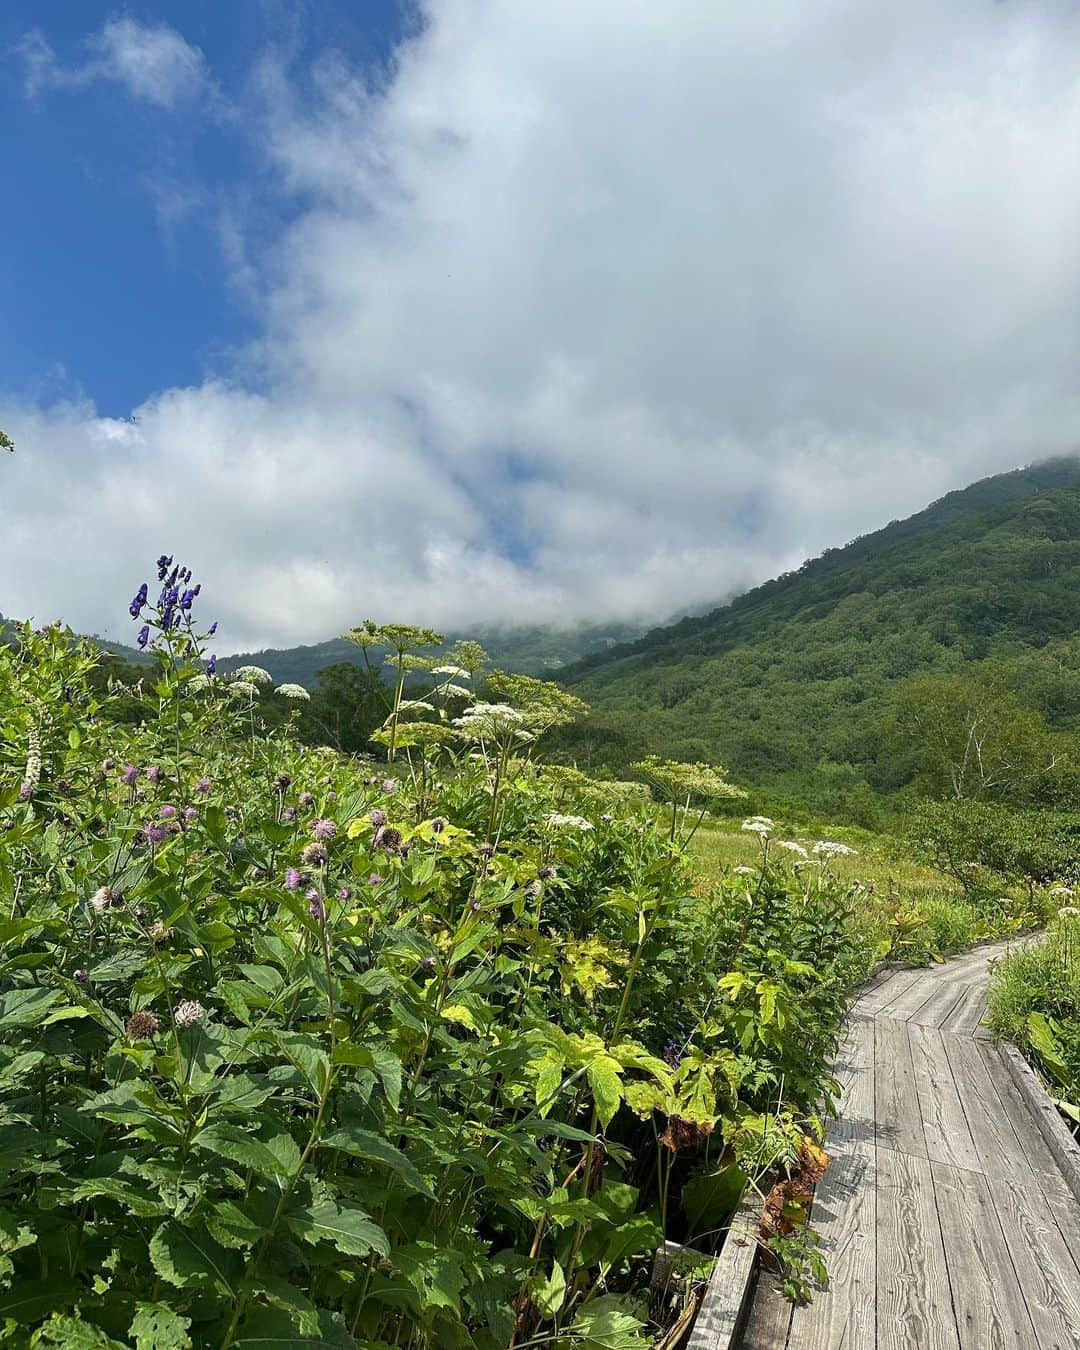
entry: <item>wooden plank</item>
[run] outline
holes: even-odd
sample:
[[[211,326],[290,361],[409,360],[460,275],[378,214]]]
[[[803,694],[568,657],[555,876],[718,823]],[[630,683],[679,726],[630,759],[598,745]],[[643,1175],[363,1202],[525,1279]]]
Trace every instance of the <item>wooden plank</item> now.
[[[927,1156],[934,1161],[977,1171],[981,1171],[981,1161],[970,1132],[963,1107],[946,1054],[942,1033],[935,1029],[909,1025],[909,1034],[916,1087],[924,1129]]]
[[[829,1289],[816,1295],[811,1305],[794,1309],[787,1350],[875,1350],[876,1336],[875,1171],[876,1151],[871,1142],[861,1139],[830,1137],[826,1144],[834,1156],[815,1196],[810,1220],[821,1236],[821,1249],[830,1270]]]
[[[1077,1270],[1080,1276],[1080,1206],[1072,1196],[1052,1191],[1044,1191],[1047,1205],[1053,1215]]]
[[[923,971],[917,970],[898,970],[886,979],[866,991],[854,1004],[853,1010],[856,1014],[865,1016],[872,1015],[923,976]]]
[[[865,1018],[851,1018],[850,1034],[845,1043],[845,1061],[837,1077],[841,1084],[841,1095],[836,1118],[829,1125],[830,1134],[840,1137],[861,1139],[872,1143],[874,1138],[875,1104],[874,1072],[876,1025],[873,1020]]]
[[[918,979],[895,998],[877,1010],[877,1016],[884,1016],[899,1021],[905,1021],[912,1018],[932,999],[943,989],[951,989],[955,982],[943,971],[922,971]]]
[[[759,1274],[754,1293],[751,1311],[739,1345],[739,1350],[785,1350],[792,1317],[793,1306],[782,1294],[780,1277],[773,1273],[764,1271]]]
[[[877,1350],[959,1350],[947,1269],[934,1192],[934,1184],[930,1161],[880,1149],[877,1155],[877,1219],[876,1242],[877,1278]]]
[[[1042,1350],[1080,1350],[1080,1282],[1076,1277],[1076,1268],[1054,1216],[1042,1192],[1034,1185],[991,1183],[991,1195],[1024,1299],[1036,1333],[1035,1344]]]
[[[920,1008],[910,1015],[907,1019],[920,1025],[940,1027],[952,1016],[957,1005],[968,993],[971,986],[958,979],[956,980],[941,980],[936,983],[933,994]]]
[[[941,1030],[955,1034],[973,1034],[980,1024],[986,1012],[986,984],[972,984],[967,986],[961,999],[941,1025]]]
[[[997,1046],[994,1042],[976,1042],[976,1046],[994,1083],[1003,1109],[1008,1116],[1030,1166],[1044,1190],[1071,1196],[1057,1163],[1044,1139],[1015,1083],[1007,1072]]]
[[[761,1211],[761,1198],[755,1193],[752,1198],[746,1198],[734,1216],[713,1268],[685,1350],[733,1350],[747,1305],[757,1251],[757,1234]]]
[[[986,1063],[973,1040],[964,1036],[944,1035],[943,1042],[974,1144],[980,1158],[981,1170],[988,1176],[1011,1180],[1023,1185],[1035,1185],[1035,1176],[1012,1122],[1002,1103]]]
[[[934,1162],[931,1166],[957,1329],[961,1350],[1033,1350],[1039,1346],[984,1176]]]
[[[924,1158],[928,1157],[909,1041],[908,1024],[882,1017],[877,1020],[875,1028],[875,1141],[878,1147],[901,1152]]]

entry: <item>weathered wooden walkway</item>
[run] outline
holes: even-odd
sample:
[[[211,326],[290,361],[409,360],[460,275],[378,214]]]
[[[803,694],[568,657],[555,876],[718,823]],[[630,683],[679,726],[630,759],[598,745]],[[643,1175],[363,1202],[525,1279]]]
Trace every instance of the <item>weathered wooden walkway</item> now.
[[[854,1007],[835,1070],[842,1087],[839,1115],[830,1125],[826,1145],[833,1159],[815,1198],[812,1215],[830,1271],[830,1287],[805,1308],[791,1309],[767,1277],[759,1285],[742,1342],[743,1350],[1076,1350],[1080,1347],[1080,1209],[982,1022],[990,963],[1008,947],[985,947],[937,969],[891,972],[866,989]]]

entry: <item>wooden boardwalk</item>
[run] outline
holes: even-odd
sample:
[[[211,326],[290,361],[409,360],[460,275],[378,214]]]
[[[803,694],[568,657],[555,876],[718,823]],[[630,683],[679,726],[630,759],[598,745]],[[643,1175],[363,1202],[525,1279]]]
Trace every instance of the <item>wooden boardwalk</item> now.
[[[805,1308],[792,1309],[779,1295],[772,1277],[762,1277],[741,1343],[746,1350],[1080,1350],[1080,1210],[986,1030],[982,1028],[990,963],[1009,949],[1003,945],[985,947],[935,969],[891,972],[866,989],[854,1006],[835,1069],[843,1090],[838,1115],[830,1124],[826,1145],[833,1159],[815,1197],[812,1215],[830,1271],[830,1287]]]

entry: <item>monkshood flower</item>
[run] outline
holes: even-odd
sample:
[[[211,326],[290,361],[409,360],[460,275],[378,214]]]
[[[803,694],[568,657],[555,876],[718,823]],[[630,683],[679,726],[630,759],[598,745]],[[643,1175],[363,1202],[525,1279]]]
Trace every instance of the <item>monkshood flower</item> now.
[[[147,602],[148,596],[148,588],[146,583],[142,583],[137,593],[133,598],[129,608],[129,612],[132,618],[136,619],[140,616],[142,609]]]
[[[145,649],[149,642],[150,636],[150,631],[149,626],[144,624],[140,630],[136,639],[139,649]]]
[[[217,659],[216,654],[212,654],[208,660],[206,666],[206,675],[212,677],[215,675],[217,666]]]

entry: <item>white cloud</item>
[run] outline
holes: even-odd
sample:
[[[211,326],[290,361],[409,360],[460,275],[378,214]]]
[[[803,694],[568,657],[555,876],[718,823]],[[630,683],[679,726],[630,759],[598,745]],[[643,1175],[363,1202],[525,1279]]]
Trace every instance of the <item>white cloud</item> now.
[[[41,32],[35,29],[23,37],[18,49],[23,61],[25,91],[30,98],[48,88],[77,89],[102,79],[119,83],[131,97],[166,109],[208,93],[213,87],[202,52],[167,24],[144,24],[125,16],[108,19],[99,32],[87,41],[85,58],[75,64],[63,65]]]
[[[968,480],[1079,444],[1080,166],[1080,12],[1054,0],[869,6],[846,0],[734,8],[706,2],[441,0],[383,88],[329,57],[307,73],[261,64],[250,117],[269,160],[305,207],[269,260],[256,264],[232,218],[225,233],[248,294],[262,294],[263,336],[244,361],[245,381],[163,392],[140,409],[134,426],[103,421],[89,408],[0,408],[21,452],[2,465],[5,518],[19,522],[0,542],[0,574],[16,577],[0,608],[109,629],[152,556],[180,552],[206,580],[205,596],[231,644],[319,639],[369,614],[444,623],[667,614],[706,603],[919,506]]]

